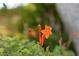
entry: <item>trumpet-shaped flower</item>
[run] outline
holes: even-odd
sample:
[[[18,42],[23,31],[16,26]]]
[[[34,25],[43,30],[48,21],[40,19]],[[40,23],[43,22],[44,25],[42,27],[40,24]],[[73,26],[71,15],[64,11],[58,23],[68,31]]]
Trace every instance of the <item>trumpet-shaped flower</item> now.
[[[51,34],[52,36],[52,28],[50,26],[46,25],[45,24],[45,28],[46,29],[42,30],[41,31],[45,37],[47,40]]]
[[[39,40],[41,45],[43,46],[45,38],[48,39],[49,36],[52,35],[52,28],[50,26],[46,25],[45,24],[45,29],[43,30],[41,29],[41,25],[39,23],[38,27],[39,33]]]

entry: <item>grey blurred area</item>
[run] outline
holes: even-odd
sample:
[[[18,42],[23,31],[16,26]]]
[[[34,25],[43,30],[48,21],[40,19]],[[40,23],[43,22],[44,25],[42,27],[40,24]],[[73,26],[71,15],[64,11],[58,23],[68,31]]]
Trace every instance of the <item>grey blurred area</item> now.
[[[72,35],[70,34],[74,32],[79,33],[79,4],[77,3],[59,3],[57,4],[56,5],[57,10],[60,15],[61,18],[64,25],[65,30],[69,33],[70,38],[71,38],[75,45],[75,50],[76,48],[77,55],[79,55],[79,35],[77,36]]]

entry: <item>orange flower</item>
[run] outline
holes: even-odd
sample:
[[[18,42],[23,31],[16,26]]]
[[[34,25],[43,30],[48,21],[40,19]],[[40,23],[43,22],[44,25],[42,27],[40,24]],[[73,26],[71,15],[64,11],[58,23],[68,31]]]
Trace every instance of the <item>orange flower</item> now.
[[[51,32],[52,28],[50,26],[46,25],[45,24],[45,28],[46,29],[42,30],[41,31],[45,37],[47,40],[49,36],[52,35],[52,30]]]
[[[36,32],[31,28],[30,27],[28,34],[29,35],[35,37],[36,37]]]
[[[40,38],[40,43],[43,47],[45,37],[43,36],[45,35],[41,35]]]
[[[44,37],[42,36],[41,29],[41,25],[39,23],[38,27],[39,33],[39,40],[41,45],[43,45],[44,41]]]
[[[46,25],[45,24],[45,29],[43,30],[41,29],[41,25],[39,23],[38,27],[39,33],[39,40],[41,45],[43,46],[45,38],[48,39],[49,36],[52,35],[52,31],[51,33],[52,28],[50,26]],[[42,33],[43,33],[43,34],[42,35]]]

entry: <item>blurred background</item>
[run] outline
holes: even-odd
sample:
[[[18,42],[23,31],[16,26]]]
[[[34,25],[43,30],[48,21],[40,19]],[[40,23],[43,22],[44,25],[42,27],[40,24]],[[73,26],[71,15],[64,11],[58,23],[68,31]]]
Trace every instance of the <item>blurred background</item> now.
[[[78,55],[79,51],[78,46],[79,45],[78,42],[78,37],[76,41],[76,38],[75,40],[73,39],[77,37],[76,36],[72,36],[71,33],[71,32],[75,31],[76,32],[78,27],[74,27],[77,26],[72,24],[74,24],[73,21],[75,16],[77,20],[78,18],[76,17],[77,13],[78,8],[77,10],[75,9],[76,4],[62,4],[46,3],[12,3],[14,4],[6,3],[0,3],[0,55],[17,55],[15,56],[20,55],[24,56],[30,55],[28,56],[33,55],[43,55],[48,56],[52,55],[53,56],[58,56],[56,55],[61,56],[61,55],[66,56],[73,56]],[[44,44],[42,47],[39,43],[38,33],[38,29],[37,27],[39,23],[42,26],[43,30],[46,24],[51,26],[52,28],[52,32],[53,34],[47,39],[49,40],[45,40]],[[29,31],[32,34],[34,35],[29,35]],[[71,9],[69,9],[73,7],[74,6],[73,10]],[[74,12],[76,12],[76,16],[75,14]],[[74,46],[75,44],[75,48]]]

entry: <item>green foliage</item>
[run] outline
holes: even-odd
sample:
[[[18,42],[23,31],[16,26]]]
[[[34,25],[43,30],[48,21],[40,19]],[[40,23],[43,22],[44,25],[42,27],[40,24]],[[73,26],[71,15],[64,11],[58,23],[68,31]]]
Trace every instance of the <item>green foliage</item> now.
[[[19,39],[15,37],[10,37],[4,36],[6,37],[0,37],[0,55],[5,56],[53,56],[58,55],[56,56],[60,55],[64,55],[63,56],[69,55],[74,56],[74,53],[71,51],[67,51],[63,49],[58,46],[55,47],[53,51],[50,52],[49,49],[49,47],[46,48],[46,52],[44,49],[39,43],[40,42],[30,41],[29,40],[29,39],[25,37],[20,39]],[[62,52],[62,53],[61,54],[61,52]]]
[[[18,39],[15,37],[4,37],[0,38],[0,55],[8,56],[6,55],[13,56],[35,56],[33,55],[37,56],[35,55],[40,56],[46,55],[43,53],[45,53],[44,49],[41,47],[39,43],[35,43],[35,41],[30,42],[27,38],[19,39]]]
[[[55,46],[54,50],[52,51],[54,51],[54,55],[61,56],[61,55],[64,56],[74,56],[76,54],[72,53],[74,52],[70,50],[66,50],[59,46]]]

